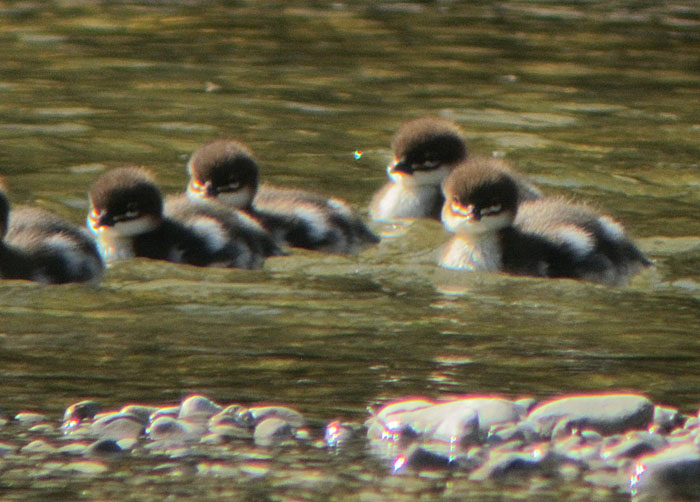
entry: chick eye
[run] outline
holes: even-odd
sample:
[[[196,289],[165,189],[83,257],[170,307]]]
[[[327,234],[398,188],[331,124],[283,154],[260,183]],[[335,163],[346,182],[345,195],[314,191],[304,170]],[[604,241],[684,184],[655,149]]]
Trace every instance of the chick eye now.
[[[136,213],[138,210],[138,204],[135,202],[130,202],[127,204],[127,208],[126,208],[128,213]]]

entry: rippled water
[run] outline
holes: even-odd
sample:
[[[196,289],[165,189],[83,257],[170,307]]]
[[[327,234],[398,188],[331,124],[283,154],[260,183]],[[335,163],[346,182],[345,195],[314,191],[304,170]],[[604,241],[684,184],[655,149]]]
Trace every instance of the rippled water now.
[[[317,428],[336,417],[362,422],[368,407],[400,396],[481,393],[539,397],[586,390],[632,389],[691,414],[700,404],[700,276],[700,115],[700,10],[695,2],[386,2],[290,2],[0,2],[0,171],[10,188],[12,201],[46,207],[79,224],[85,220],[87,187],[105,168],[138,163],[154,170],[164,191],[174,193],[185,189],[187,156],[201,144],[219,137],[239,137],[256,151],[265,180],[342,196],[364,212],[372,193],[384,182],[391,136],[404,119],[439,113],[464,125],[473,152],[503,154],[549,193],[590,200],[622,221],[657,265],[622,289],[561,281],[446,272],[435,267],[435,250],[449,238],[437,222],[418,222],[405,228],[374,227],[387,236],[378,247],[352,259],[305,252],[269,260],[263,271],[208,270],[137,260],[110,268],[100,287],[47,287],[21,282],[0,283],[0,373],[5,411],[38,410],[57,420],[67,404],[90,397],[114,408],[127,402],[174,403],[196,391],[222,402],[280,402],[299,408]],[[84,498],[159,499],[172,492],[187,500],[227,496],[237,500],[375,500],[437,497],[482,500],[615,500],[626,497],[584,485],[498,486],[468,483],[458,472],[391,476],[359,446],[335,457],[315,448],[253,453],[275,464],[272,475],[223,477],[204,474],[187,462],[135,458],[115,463],[97,478],[45,478],[31,468],[0,467],[0,488],[8,500]],[[7,427],[0,430],[1,439],[21,444]]]

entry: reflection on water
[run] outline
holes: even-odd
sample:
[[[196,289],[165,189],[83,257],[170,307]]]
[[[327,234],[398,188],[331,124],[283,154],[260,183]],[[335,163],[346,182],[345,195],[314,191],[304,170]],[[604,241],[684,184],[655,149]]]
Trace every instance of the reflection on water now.
[[[435,251],[448,237],[435,222],[375,229],[386,236],[379,247],[352,258],[302,253],[269,260],[264,271],[206,270],[138,260],[110,268],[101,287],[49,287],[11,282],[0,284],[0,363],[6,410],[36,409],[57,417],[68,404],[89,397],[113,407],[132,401],[162,404],[198,391],[222,402],[281,402],[294,405],[318,425],[337,416],[362,422],[366,407],[398,396],[479,393],[545,396],[578,390],[629,389],[693,413],[700,399],[697,327],[700,323],[699,125],[697,112],[700,11],[693,2],[657,3],[447,2],[318,4],[303,2],[229,3],[57,3],[0,2],[4,28],[0,34],[0,172],[9,184],[12,202],[38,204],[82,225],[88,186],[106,167],[138,163],[153,169],[164,192],[184,191],[186,158],[197,146],[218,137],[239,137],[257,152],[264,180],[340,195],[361,209],[384,180],[391,136],[402,121],[432,112],[462,123],[474,152],[503,155],[551,194],[591,200],[623,222],[657,266],[623,288],[478,274],[455,274],[435,267]],[[455,473],[392,477],[366,457],[361,446],[334,457],[319,449],[256,454],[274,456],[275,473],[237,483],[238,498],[277,499],[287,495],[310,499],[432,496],[560,500],[590,492],[586,485],[533,487],[476,487]],[[18,487],[9,499],[25,498],[27,491],[54,498],[104,496],[123,490],[122,479],[134,479],[133,492],[155,498],[174,490],[191,497],[230,492],[229,478],[195,472],[174,459],[157,466],[131,458],[114,466],[96,482],[66,488],[66,482],[21,469],[0,472],[1,485]],[[604,491],[594,497],[613,501],[619,496]]]

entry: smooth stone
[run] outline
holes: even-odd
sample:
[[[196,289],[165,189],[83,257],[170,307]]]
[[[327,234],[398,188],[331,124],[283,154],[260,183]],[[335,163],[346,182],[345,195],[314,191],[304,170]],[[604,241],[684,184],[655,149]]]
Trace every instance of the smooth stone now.
[[[119,412],[123,414],[128,414],[135,417],[141,421],[144,426],[149,423],[150,417],[159,409],[156,407],[144,405],[140,405],[130,404],[132,405],[127,405],[121,408]]]
[[[492,397],[475,397],[436,403],[426,407],[419,401],[415,402],[416,406],[408,411],[399,411],[383,414],[382,418],[371,424],[367,434],[369,439],[383,439],[399,433],[405,434],[409,428],[415,435],[447,442],[467,444],[487,437],[489,431],[494,425],[518,422],[525,413],[525,409],[513,401]]]
[[[193,395],[184,399],[181,404],[178,413],[177,418],[182,419],[198,421],[205,421],[222,410],[221,406],[215,403],[205,396],[199,395]]]
[[[35,440],[22,447],[20,450],[21,453],[27,453],[31,454],[35,453],[40,454],[48,454],[56,452],[57,448],[43,440]]]
[[[65,410],[61,427],[62,432],[67,435],[72,433],[80,425],[85,421],[93,420],[95,416],[100,410],[101,406],[97,402],[90,400],[85,400],[71,405]]]
[[[601,457],[605,459],[635,458],[658,451],[666,447],[668,443],[662,436],[644,431],[634,431],[621,438],[614,442],[609,442],[601,451]]]
[[[502,454],[491,455],[479,468],[475,470],[469,475],[469,479],[473,481],[482,481],[490,479],[501,479],[509,476],[516,475],[521,476],[530,474],[539,468],[541,460],[528,453],[514,452],[500,453]]]
[[[47,422],[48,418],[42,414],[31,412],[20,412],[13,418],[23,426],[28,427],[35,425],[42,422]]]
[[[17,450],[17,446],[8,443],[0,442],[0,458],[13,453]]]
[[[158,408],[149,416],[149,422],[153,422],[158,418],[162,416],[169,416],[174,418],[178,417],[180,410],[180,405],[171,406]]]
[[[108,470],[108,466],[100,462],[85,460],[87,461],[80,461],[72,462],[63,466],[61,470],[67,471],[80,474],[89,475],[95,475],[104,473]]]
[[[123,452],[122,448],[119,446],[118,442],[112,439],[101,439],[96,441],[87,447],[84,453],[85,456],[101,456],[117,454]]]
[[[253,429],[249,427],[244,427],[240,425],[240,421],[236,417],[224,415],[216,415],[209,420],[208,431],[213,434],[224,437],[233,438],[249,438],[253,437]]]
[[[86,450],[89,446],[89,444],[81,442],[72,442],[61,447],[56,450],[60,453],[70,455],[83,455]]]
[[[569,433],[573,430],[590,428],[604,435],[610,435],[625,432],[629,430],[648,428],[653,418],[654,406],[652,402],[644,396],[633,394],[596,394],[590,395],[564,397],[547,402],[536,407],[527,415],[527,420],[534,423],[537,429],[543,437],[551,436],[555,437]]]
[[[492,426],[488,434],[486,441],[492,444],[507,442],[514,440],[518,440],[526,443],[530,443],[538,439],[539,436],[532,423],[524,421],[513,425],[511,424],[500,424]]]
[[[685,422],[685,417],[675,408],[655,406],[654,409],[652,430],[655,432],[667,433],[680,426]]]
[[[160,416],[150,424],[146,432],[148,438],[155,441],[182,441],[194,439],[194,435],[192,427],[186,421],[177,419],[170,416]]]
[[[368,439],[382,439],[386,430],[392,428],[388,417],[395,414],[396,415],[429,407],[435,403],[422,399],[408,399],[387,404],[365,421],[365,425],[367,428],[367,435]]]
[[[144,431],[144,427],[139,418],[133,415],[119,412],[113,412],[102,416],[90,424],[90,430],[92,435],[102,439],[111,439],[117,441],[122,439],[139,437]]]
[[[282,418],[274,417],[270,417],[259,422],[254,431],[254,441],[256,445],[263,446],[269,446],[274,445],[289,439],[293,438],[293,428],[291,424]]]
[[[50,434],[54,432],[55,428],[53,424],[47,423],[40,423],[28,428],[28,432],[39,434]]]
[[[673,499],[692,500],[700,500],[700,452],[697,447],[691,444],[686,444],[678,446],[670,447],[653,454],[639,458],[630,476],[630,489],[636,501],[643,502]]]
[[[274,417],[282,419],[292,426],[298,428],[304,426],[305,422],[302,414],[295,410],[284,406],[263,406],[261,407],[252,407],[248,409],[258,425],[262,421],[270,417]]]

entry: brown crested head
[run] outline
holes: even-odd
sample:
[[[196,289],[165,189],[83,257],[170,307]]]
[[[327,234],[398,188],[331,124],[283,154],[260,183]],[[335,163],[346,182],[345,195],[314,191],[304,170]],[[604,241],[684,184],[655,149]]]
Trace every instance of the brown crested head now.
[[[501,211],[510,211],[514,216],[517,211],[518,199],[518,191],[517,184],[509,167],[505,162],[499,159],[488,157],[473,157],[456,167],[446,179],[443,186],[446,203],[456,203],[464,207],[473,206],[478,215],[481,210],[499,207]]]
[[[413,170],[426,169],[433,169],[443,165],[453,165],[465,159],[467,155],[467,148],[460,129],[459,125],[452,121],[436,117],[424,117],[404,123],[399,129],[392,140],[392,149],[398,162],[408,167],[413,166]]]
[[[216,197],[219,193],[236,191],[243,187],[250,187],[256,191],[258,184],[258,166],[251,151],[242,143],[232,140],[217,140],[201,147],[193,153],[188,164],[188,171],[191,177],[190,186],[204,192],[206,197]]]
[[[89,191],[89,197],[94,211],[105,216],[109,215],[113,220],[130,219],[142,216],[162,217],[163,202],[159,189],[154,183],[152,174],[148,170],[138,167],[123,167],[110,170],[99,177],[92,185]]]

